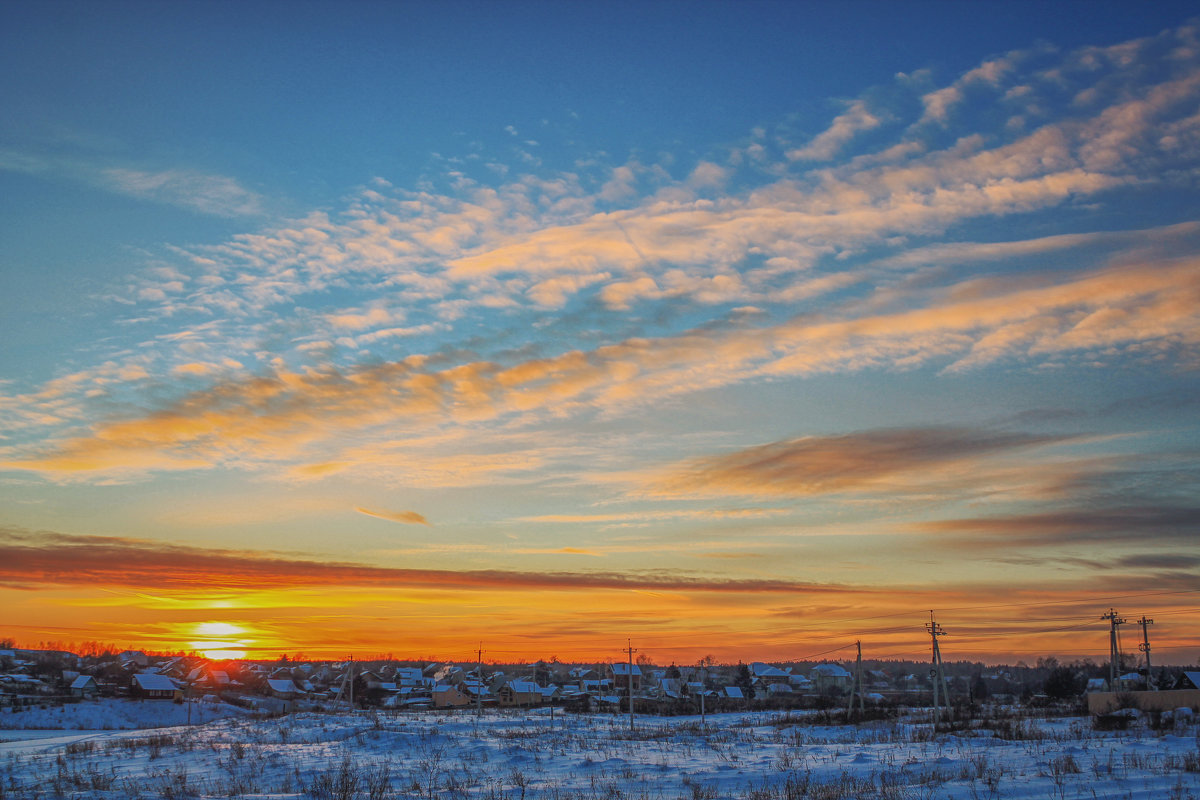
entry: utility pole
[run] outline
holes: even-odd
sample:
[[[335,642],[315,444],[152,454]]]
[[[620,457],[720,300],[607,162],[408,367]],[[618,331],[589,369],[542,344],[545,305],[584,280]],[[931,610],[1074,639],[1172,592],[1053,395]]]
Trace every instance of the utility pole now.
[[[631,640],[627,639],[628,671],[627,678],[630,724],[630,731],[634,732],[634,711],[633,688],[633,654],[638,651],[631,646]]]
[[[1101,619],[1110,620],[1110,691],[1120,691],[1120,652],[1118,626],[1126,624],[1127,620],[1121,617],[1112,607],[1107,614],[1102,615]]]
[[[1146,618],[1144,614],[1142,618],[1136,622],[1141,625],[1143,632],[1143,643],[1139,644],[1139,649],[1145,653],[1145,658],[1147,681],[1147,687],[1153,690],[1157,690],[1157,684],[1153,679],[1150,656],[1151,648],[1148,638],[1148,626],[1154,623],[1154,620]]]
[[[857,697],[859,704],[859,708],[860,712],[865,711],[865,707],[862,689],[862,656],[861,641],[856,641],[857,655],[853,686],[850,693],[847,709],[847,719],[849,720],[852,713],[855,699]]]
[[[482,643],[480,642],[477,652],[477,681],[476,694],[477,716],[482,716],[482,690],[483,684],[482,661]]]
[[[349,696],[349,707],[352,712],[354,708],[353,695],[353,690],[354,674],[353,676],[354,662],[353,657],[351,654],[337,694],[334,700],[335,705],[340,703],[345,697]]]
[[[705,704],[705,696],[707,692],[706,683],[707,685],[707,669],[701,665],[700,681],[701,685],[700,694],[700,701],[701,721],[702,729],[706,727]]]
[[[939,703],[939,687],[943,693],[948,717],[950,709],[948,686],[945,681],[944,669],[938,639],[938,637],[947,634],[934,619],[934,612],[930,610],[930,621],[925,625],[927,632],[931,635],[932,645],[932,659],[933,667],[930,673],[933,684],[933,723],[935,731],[941,716],[941,707]]]

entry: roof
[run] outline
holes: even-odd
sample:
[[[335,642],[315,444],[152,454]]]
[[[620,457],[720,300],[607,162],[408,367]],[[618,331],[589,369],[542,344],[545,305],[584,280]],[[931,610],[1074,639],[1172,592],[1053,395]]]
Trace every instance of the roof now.
[[[850,673],[839,665],[833,664],[820,664],[813,667],[810,671],[810,675],[817,674],[825,677],[836,678],[851,677]]]
[[[298,688],[292,680],[276,679],[268,679],[267,684],[272,691],[279,693],[293,693],[298,691]]]
[[[758,677],[783,677],[789,674],[783,670],[768,664],[761,662],[754,662],[750,667],[751,673]]]
[[[527,693],[541,693],[540,687],[535,683],[530,681],[514,680],[507,683],[510,690],[514,692]]]
[[[73,681],[70,688],[73,689],[81,689],[86,688],[90,685],[94,686],[95,682],[94,677],[90,675],[80,675]]]
[[[138,673],[132,676],[134,681],[142,690],[149,691],[173,691],[177,688],[175,684],[168,676],[156,673]]]
[[[727,697],[737,699],[744,699],[744,696],[740,687],[733,686],[724,687],[724,691]]]
[[[1183,671],[1183,676],[1186,681],[1191,683],[1193,687],[1200,689],[1200,672],[1194,671]]]
[[[642,674],[639,666],[635,664],[631,667],[628,663],[622,662],[614,662],[611,666],[614,675],[627,675],[631,674],[639,677]]]

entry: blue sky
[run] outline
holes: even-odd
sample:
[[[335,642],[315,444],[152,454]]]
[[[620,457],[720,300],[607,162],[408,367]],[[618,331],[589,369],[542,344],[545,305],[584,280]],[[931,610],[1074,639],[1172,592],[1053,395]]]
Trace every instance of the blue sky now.
[[[1196,582],[1198,207],[1200,44],[1188,4],[1070,3],[353,4],[265,3],[8,4],[0,13],[0,316],[7,345],[0,353],[0,531],[13,565],[5,578],[31,622],[15,632],[180,642],[177,628],[139,629],[140,620],[169,608],[173,625],[231,621],[163,574],[194,562],[210,564],[221,607],[259,620],[254,647],[315,646],[297,626],[314,603],[265,591],[381,591],[366,564],[433,592],[460,591],[447,616],[493,626],[544,608],[545,583],[582,586],[565,605],[603,609],[573,621],[582,653],[633,619],[668,652],[718,610],[731,618],[710,636],[785,651],[815,634],[760,620],[791,617],[797,593],[846,621],[887,603],[913,609],[915,631],[932,603],[963,609],[982,596],[1061,605],[1076,614],[1135,595],[1169,621]],[[79,574],[123,599],[120,622],[95,620]],[[1080,641],[1049,638],[1028,648],[1086,653]],[[1182,654],[1197,643],[1184,624],[1164,633]],[[555,615],[524,647],[539,646],[569,621]],[[158,566],[122,577],[103,566],[132,560]],[[413,624],[406,594],[388,624]],[[652,614],[639,597],[670,597]]]

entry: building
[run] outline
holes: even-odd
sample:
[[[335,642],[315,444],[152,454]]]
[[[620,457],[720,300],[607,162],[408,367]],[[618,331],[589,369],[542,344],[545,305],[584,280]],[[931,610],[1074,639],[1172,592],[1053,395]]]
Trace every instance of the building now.
[[[522,680],[511,680],[499,689],[498,694],[499,703],[503,706],[532,706],[541,704],[543,700],[543,695],[539,686],[534,682]]]
[[[473,700],[470,696],[460,690],[457,686],[446,684],[439,684],[432,690],[432,700],[434,708],[461,707],[471,704]]]
[[[143,699],[174,699],[177,695],[181,696],[179,689],[174,682],[168,676],[156,673],[136,673],[131,677],[130,688],[131,696]]]
[[[826,663],[814,666],[809,672],[809,678],[817,692],[835,688],[848,688],[852,679],[852,674],[839,665]]]
[[[628,692],[631,680],[633,693],[640,692],[642,688],[642,673],[640,668],[637,664],[631,665],[624,662],[616,662],[606,666],[606,677],[611,678],[613,689]]]

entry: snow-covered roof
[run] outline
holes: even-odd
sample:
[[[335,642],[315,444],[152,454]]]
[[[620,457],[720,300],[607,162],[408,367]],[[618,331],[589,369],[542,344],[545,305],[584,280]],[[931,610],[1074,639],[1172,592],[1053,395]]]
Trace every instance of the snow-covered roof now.
[[[1190,682],[1193,687],[1200,689],[1200,672],[1194,671],[1183,671],[1183,676],[1187,682]]]
[[[279,693],[294,693],[298,691],[298,688],[292,680],[288,679],[276,679],[272,678],[267,680],[267,684],[272,691]]]
[[[749,666],[751,673],[756,677],[786,677],[789,673],[778,668],[763,662],[755,662]]]
[[[614,675],[618,675],[622,676],[631,674],[639,677],[642,673],[639,666],[635,664],[631,667],[628,663],[622,662],[616,662],[611,665]]]
[[[726,697],[736,699],[744,699],[743,693],[740,687],[733,686],[724,687],[724,690]]]
[[[851,677],[850,673],[839,665],[825,663],[827,664],[819,664],[813,667],[810,671],[810,675],[816,674],[817,675],[830,678],[847,678]]]
[[[0,675],[0,678],[13,683],[34,684],[40,684],[42,682],[31,676],[20,673],[9,673],[11,674]]]
[[[170,677],[157,673],[138,673],[133,675],[133,679],[142,690],[149,691],[174,691],[177,687]]]
[[[514,680],[507,683],[511,691],[521,693],[540,693],[540,688],[535,682],[520,680]]]
[[[70,687],[72,689],[82,689],[86,688],[90,685],[95,686],[95,681],[92,675],[80,675],[75,678]]]

